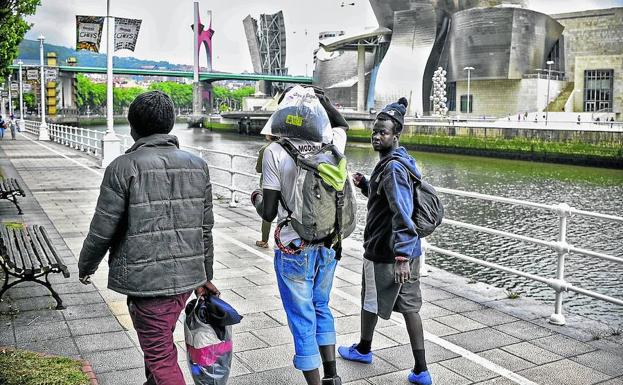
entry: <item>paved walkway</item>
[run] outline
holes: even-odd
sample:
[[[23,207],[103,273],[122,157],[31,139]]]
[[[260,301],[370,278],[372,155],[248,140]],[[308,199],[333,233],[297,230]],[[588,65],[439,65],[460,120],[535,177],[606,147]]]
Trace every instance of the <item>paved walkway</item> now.
[[[77,258],[93,212],[102,175],[91,159],[73,150],[51,143],[38,143],[23,135],[16,141],[0,140],[0,167],[6,176],[20,178],[28,196],[20,200],[26,214],[18,217],[13,205],[5,201],[0,202],[0,221],[20,221],[46,225],[73,276],[69,279],[54,277],[54,283],[68,307],[62,311],[50,310],[53,301],[43,288],[25,284],[9,290],[0,306],[0,346],[9,345],[50,353],[84,358],[91,361],[101,385],[142,384],[143,366],[141,354],[125,305],[125,297],[106,289],[107,266],[104,262],[89,287],[77,283]],[[447,384],[623,384],[623,337],[614,335],[606,326],[580,317],[568,316],[569,326],[557,327],[546,323],[552,308],[527,299],[510,300],[502,290],[482,283],[468,284],[468,280],[429,266],[428,276],[422,278],[424,305],[421,313],[426,331],[427,359],[436,385]],[[235,353],[230,384],[304,384],[303,378],[292,366],[293,347],[274,278],[271,252],[251,246],[259,236],[259,222],[254,211],[248,207],[230,208],[218,202],[215,208],[215,283],[222,292],[222,296],[245,316],[243,322],[235,327]],[[338,370],[344,381],[353,385],[374,384],[404,384],[413,360],[401,317],[379,323],[373,346],[376,357],[372,365],[355,364],[338,359]],[[337,270],[331,305],[335,315],[339,344],[350,344],[358,340],[361,245],[347,241],[345,255]],[[179,322],[175,336],[182,368],[191,382],[186,369],[182,326]]]

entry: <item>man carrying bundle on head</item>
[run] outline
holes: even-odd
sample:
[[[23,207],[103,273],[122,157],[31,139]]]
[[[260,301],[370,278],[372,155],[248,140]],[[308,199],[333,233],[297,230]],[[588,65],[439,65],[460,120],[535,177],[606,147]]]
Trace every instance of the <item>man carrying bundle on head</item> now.
[[[347,123],[320,89],[296,86],[286,91],[279,102],[279,106],[266,125],[261,134],[279,137],[265,149],[262,165],[262,191],[256,190],[252,196],[253,203],[264,220],[271,221],[278,217],[279,223],[275,232],[275,254],[274,265],[280,294],[294,340],[295,354],[293,362],[295,367],[303,372],[307,385],[341,385],[341,379],[336,373],[335,350],[336,336],[334,320],[328,303],[337,262],[341,254],[341,240],[352,232],[355,226],[356,205],[353,187],[346,170],[345,150]],[[323,364],[324,378],[320,378],[319,367]]]
[[[417,384],[433,384],[426,365],[422,322],[419,313],[422,303],[419,279],[419,258],[421,254],[421,241],[413,218],[414,206],[414,180],[422,180],[415,161],[399,143],[408,101],[403,97],[398,102],[387,105],[378,115],[374,123],[371,141],[374,150],[379,152],[379,160],[369,180],[359,172],[354,175],[355,184],[368,199],[368,212],[364,236],[364,252],[362,280],[361,340],[349,347],[343,345],[337,350],[344,359],[370,364],[373,359],[371,348],[374,330],[379,316],[388,320],[393,310],[402,313],[404,317],[415,361],[414,369],[408,375],[409,382]]]

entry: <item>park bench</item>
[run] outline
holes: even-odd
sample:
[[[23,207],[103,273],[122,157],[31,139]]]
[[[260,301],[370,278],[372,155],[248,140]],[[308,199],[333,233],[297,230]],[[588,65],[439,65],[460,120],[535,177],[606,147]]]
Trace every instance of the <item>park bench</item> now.
[[[46,231],[42,226],[35,225],[19,227],[0,225],[1,240],[0,245],[0,264],[5,274],[4,283],[0,292],[0,300],[8,289],[22,282],[36,282],[46,287],[51,293],[57,304],[56,309],[64,309],[61,298],[53,289],[48,277],[49,273],[62,273],[65,278],[69,278],[70,274],[66,266],[61,260]],[[9,276],[17,279],[9,283]]]
[[[16,206],[18,210],[18,214],[23,214],[22,210],[18,203],[17,198],[18,194],[25,198],[26,195],[24,191],[20,186],[18,181],[13,178],[6,178],[4,179],[0,179],[0,199],[6,199],[12,202]]]

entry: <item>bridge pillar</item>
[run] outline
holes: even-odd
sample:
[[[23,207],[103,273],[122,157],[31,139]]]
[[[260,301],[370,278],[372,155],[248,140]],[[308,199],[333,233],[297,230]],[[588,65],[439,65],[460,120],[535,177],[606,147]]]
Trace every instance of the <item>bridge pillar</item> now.
[[[358,76],[357,89],[357,111],[361,112],[365,111],[365,46],[361,44],[357,47],[357,72]]]
[[[202,82],[194,82],[193,85],[193,116],[196,117],[202,115],[202,98],[203,86]]]

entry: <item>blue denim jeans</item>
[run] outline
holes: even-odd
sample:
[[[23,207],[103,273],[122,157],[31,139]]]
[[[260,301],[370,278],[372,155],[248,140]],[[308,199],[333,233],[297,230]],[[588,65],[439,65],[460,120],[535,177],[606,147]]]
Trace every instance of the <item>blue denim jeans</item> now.
[[[295,355],[293,361],[295,368],[304,371],[312,370],[320,367],[322,363],[319,351],[319,346],[333,345],[337,342],[334,321],[329,305],[330,292],[337,263],[334,250],[320,246],[311,246],[294,255],[286,254],[276,249],[274,263],[279,291],[287,317],[289,326],[294,339]]]

